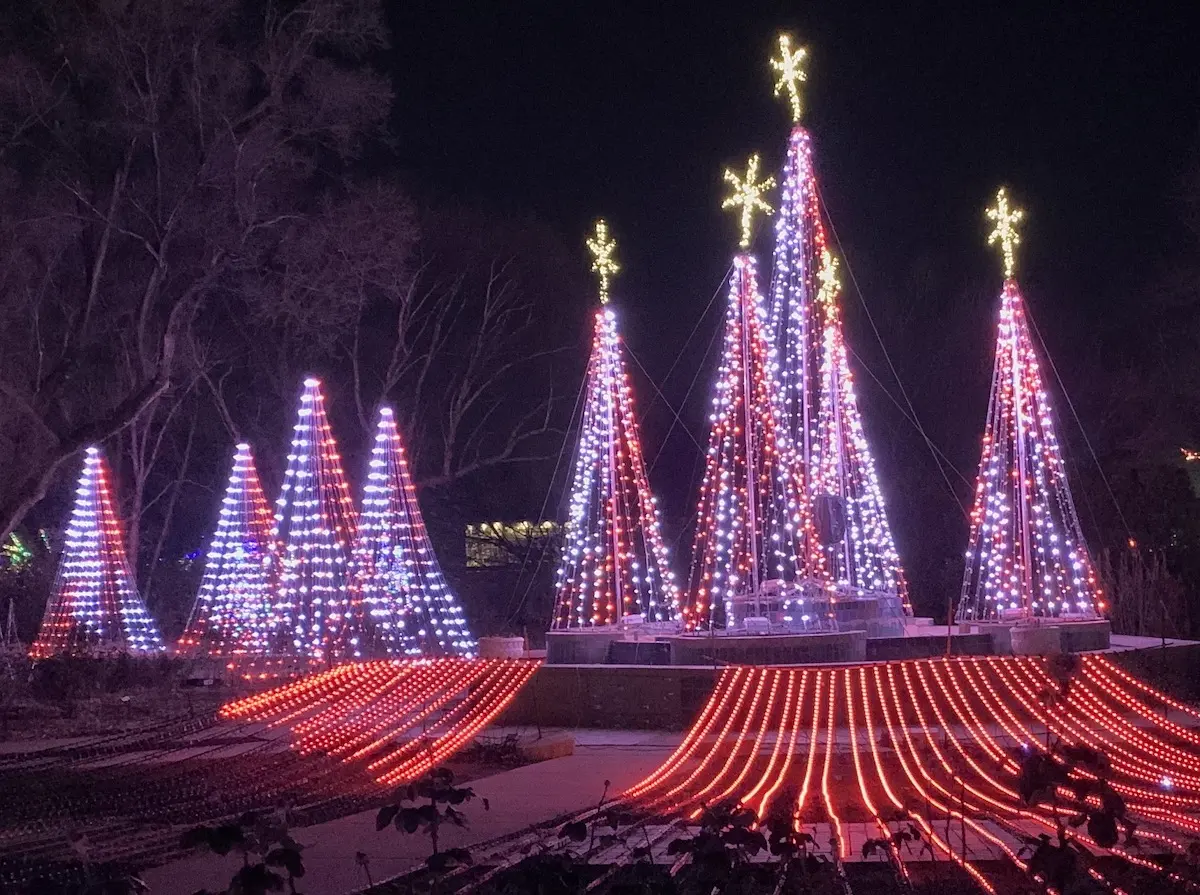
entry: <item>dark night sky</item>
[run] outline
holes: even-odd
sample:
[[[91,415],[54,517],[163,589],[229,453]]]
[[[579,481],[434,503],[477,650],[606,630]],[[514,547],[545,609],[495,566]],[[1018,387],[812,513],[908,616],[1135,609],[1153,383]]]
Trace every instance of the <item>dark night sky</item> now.
[[[1135,315],[1136,294],[1186,245],[1176,193],[1200,146],[1200,32],[1183,24],[1185,4],[1031,3],[864,4],[835,2],[724,4],[702,12],[697,5],[397,0],[390,14],[395,32],[396,138],[405,174],[416,186],[500,210],[532,213],[578,244],[598,213],[609,217],[625,269],[615,289],[629,348],[660,381],[682,348],[685,352],[673,377],[661,384],[672,403],[681,401],[720,317],[711,314],[691,344],[683,345],[729,263],[735,224],[719,207],[721,169],[760,149],[770,170],[781,163],[788,124],[785,106],[771,97],[767,60],[777,31],[786,28],[811,50],[805,122],[814,134],[822,196],[866,304],[931,436],[969,478],[973,476],[990,366],[991,307],[999,288],[998,262],[984,244],[983,206],[1003,181],[1029,212],[1021,268],[1032,310],[1070,390],[1075,344],[1115,345]],[[875,439],[903,553],[919,552],[925,526],[939,527],[960,539],[961,514],[925,453],[910,463],[915,435],[876,386],[860,373],[868,430]],[[695,448],[676,434],[652,476],[671,516],[687,512]],[[865,364],[898,394],[854,291],[845,294],[850,340]],[[951,346],[937,322],[967,295],[978,311],[968,337]],[[670,420],[661,405],[647,415],[647,452],[653,457]],[[684,418],[703,442],[702,406],[696,403]],[[764,231],[757,244],[766,275],[771,239]],[[888,325],[907,316],[930,321],[914,330]],[[650,404],[648,383],[641,383],[638,403]],[[703,373],[696,391],[706,396],[710,375]]]

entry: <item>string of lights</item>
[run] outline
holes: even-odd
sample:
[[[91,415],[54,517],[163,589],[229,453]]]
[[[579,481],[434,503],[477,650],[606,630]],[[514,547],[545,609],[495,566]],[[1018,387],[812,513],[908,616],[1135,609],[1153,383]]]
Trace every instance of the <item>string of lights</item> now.
[[[988,241],[1000,243],[1006,278],[1002,289],[991,393],[970,526],[965,573],[957,615],[960,620],[1052,618],[1095,618],[1105,607],[1098,577],[1088,553],[1072,498],[1047,392],[1025,314],[1023,299],[1015,275],[1015,247],[1020,241],[1015,227],[1024,213],[1010,208],[1005,190],[999,190],[996,207],[987,212],[996,225]]]
[[[270,571],[272,516],[258,476],[250,445],[237,444],[231,474],[222,500],[216,529],[207,554],[203,579],[184,632],[177,644],[177,650],[184,655],[232,656],[237,655],[261,655],[267,652],[271,622]]]
[[[748,667],[726,669],[677,754],[620,798],[630,809],[658,817],[695,817],[718,798],[734,798],[765,818],[777,793],[790,792],[797,830],[826,823],[842,857],[850,853],[843,819],[868,816],[888,839],[898,819],[916,824],[941,855],[957,861],[985,891],[996,891],[1002,877],[992,876],[997,856],[1026,874],[1032,869],[1018,852],[1024,841],[1044,832],[1056,836],[1060,811],[1077,811],[1074,784],[1057,788],[1057,805],[1046,796],[1028,805],[1017,790],[1022,755],[1032,748],[1058,760],[1039,740],[1036,728],[1048,725],[1065,744],[1077,743],[1084,730],[1105,731],[1101,749],[1122,742],[1124,751],[1113,755],[1112,786],[1124,795],[1139,837],[1182,855],[1188,846],[1170,831],[1191,832],[1196,822],[1181,810],[1195,811],[1200,780],[1180,772],[1175,733],[1169,725],[1139,726],[1134,736],[1124,715],[1096,711],[1096,704],[1123,705],[1132,716],[1162,718],[1141,692],[1104,656],[1087,656],[1070,692],[1077,696],[1049,709],[1030,696],[1051,681],[1042,658],[978,657],[808,669]],[[1104,848],[1082,829],[1071,833],[1092,852],[1117,856],[1150,873],[1174,880],[1171,871],[1133,854],[1122,844]],[[789,748],[781,762],[779,744],[807,741],[807,756],[801,767],[792,762]],[[883,812],[871,793],[879,793],[890,809]],[[1080,805],[1102,806],[1091,794]],[[1095,868],[1097,878],[1107,881],[1105,868]],[[997,728],[1009,741],[997,740]]]
[[[421,514],[416,491],[391,407],[382,407],[379,416],[365,484],[354,553],[355,594],[361,614],[354,626],[360,633],[359,652],[388,656],[450,655],[473,656],[477,647],[467,628],[462,609],[450,589],[434,551]]]
[[[875,465],[858,405],[841,318],[836,260],[830,251],[820,210],[811,135],[800,123],[800,84],[806,80],[804,48],[793,49],[789,36],[779,38],[780,57],[770,63],[779,76],[774,89],[777,96],[786,92],[793,114],[776,223],[770,298],[770,331],[777,362],[772,372],[778,390],[784,424],[803,470],[819,525],[824,576],[844,588],[898,595],[909,612],[906,586]]]
[[[610,278],[620,269],[614,257],[615,245],[603,220],[596,223],[596,234],[587,244],[595,259],[593,269],[599,274],[601,307],[596,311],[592,350],[587,373],[586,395],[572,485],[565,542],[556,574],[556,602],[552,628],[559,629],[612,625],[632,616],[647,622],[675,621],[681,616],[680,594],[661,533],[658,504],[650,488],[629,378],[625,368],[615,314],[608,302]]]
[[[293,750],[303,755],[326,755],[365,771],[381,785],[392,786],[415,780],[465,746],[509,704],[537,668],[539,663],[521,660],[483,660],[450,657],[430,659],[381,660],[347,663],[225,705],[220,717],[232,721],[261,723],[288,731]]]
[[[774,580],[790,586],[822,569],[812,516],[801,469],[791,461],[792,445],[781,423],[772,374],[775,359],[766,335],[764,303],[758,289],[756,262],[750,254],[738,254],[734,260],[724,332],[722,354],[710,412],[710,432],[697,515],[689,591],[694,596],[685,618],[689,629],[734,624],[736,603],[754,600],[765,582]],[[805,616],[803,601],[798,592],[793,601],[795,614]],[[757,608],[747,608],[746,614],[757,614]]]
[[[124,545],[124,537],[113,499],[108,468],[100,449],[90,446],[85,453],[83,471],[76,490],[76,498],[65,536],[64,548],[54,585],[39,632],[29,651],[36,660],[58,654],[102,654],[117,652],[140,655],[162,652],[164,645],[156,625],[139,596]]]
[[[272,594],[274,602],[268,644],[270,654],[305,657],[318,662],[361,655],[363,647],[357,621],[361,618],[358,598],[351,588],[350,558],[357,531],[357,521],[349,488],[326,414],[320,380],[308,377],[304,383],[284,479],[275,510],[271,541],[275,552],[272,564]]]
[[[632,614],[657,622],[672,620],[679,616],[680,597],[660,529],[657,500],[650,489],[633,406],[631,389],[620,352],[615,315],[610,308],[598,310],[579,447],[572,484],[565,545],[556,575],[557,598],[553,628],[563,628],[613,624]]]

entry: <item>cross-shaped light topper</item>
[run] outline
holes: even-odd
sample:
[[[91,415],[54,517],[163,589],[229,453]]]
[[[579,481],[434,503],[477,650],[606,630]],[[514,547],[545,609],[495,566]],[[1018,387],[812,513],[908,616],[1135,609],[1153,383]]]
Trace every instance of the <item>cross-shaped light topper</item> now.
[[[799,47],[792,51],[790,35],[781,34],[778,39],[781,58],[769,60],[771,67],[777,74],[773,95],[777,97],[786,90],[791,109],[793,123],[800,120],[802,108],[799,85],[808,79],[804,65],[807,55],[807,48]]]
[[[738,246],[744,250],[750,247],[753,220],[756,210],[770,216],[774,210],[766,201],[761,198],[762,194],[775,186],[775,178],[769,177],[761,182],[757,182],[760,159],[757,153],[750,157],[744,177],[740,177],[728,168],[724,172],[724,180],[733,187],[733,193],[722,201],[722,209],[737,207],[741,209],[740,214],[741,238]]]
[[[593,257],[592,271],[598,274],[600,285],[600,300],[602,304],[607,304],[609,300],[609,287],[611,278],[620,271],[620,267],[614,257],[616,242],[611,238],[606,220],[598,219],[595,225],[595,236],[587,238],[586,245]]]
[[[1002,187],[997,192],[995,207],[986,210],[987,217],[995,223],[995,228],[988,236],[988,246],[999,241],[1001,248],[1005,277],[1012,278],[1015,271],[1015,247],[1020,244],[1020,236],[1015,226],[1024,218],[1024,210],[1010,207],[1006,189]]]
[[[837,273],[838,262],[827,247],[823,247],[821,253],[821,266],[817,274],[820,285],[817,298],[819,304],[827,309],[831,307],[836,298],[841,286]]]

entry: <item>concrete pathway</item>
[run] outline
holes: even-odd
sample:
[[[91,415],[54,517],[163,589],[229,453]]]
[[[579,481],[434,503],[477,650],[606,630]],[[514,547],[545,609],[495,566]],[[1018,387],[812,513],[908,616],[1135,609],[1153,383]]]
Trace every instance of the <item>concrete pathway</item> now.
[[[470,783],[478,798],[462,808],[470,821],[470,828],[442,830],[443,847],[466,846],[518,831],[532,824],[594,805],[600,798],[607,778],[611,797],[637,782],[661,763],[678,743],[680,735],[655,732],[575,731],[578,740],[575,754],[478,779]],[[306,875],[301,890],[318,895],[340,895],[365,887],[368,881],[355,856],[360,851],[367,854],[375,883],[404,872],[422,861],[430,849],[426,836],[404,834],[391,829],[376,833],[374,810],[294,831],[296,840],[305,846]],[[240,858],[201,854],[148,871],[143,876],[154,895],[191,895],[201,889],[222,891],[239,866]],[[491,810],[484,810],[480,799],[488,798]],[[503,732],[493,729],[488,736]]]

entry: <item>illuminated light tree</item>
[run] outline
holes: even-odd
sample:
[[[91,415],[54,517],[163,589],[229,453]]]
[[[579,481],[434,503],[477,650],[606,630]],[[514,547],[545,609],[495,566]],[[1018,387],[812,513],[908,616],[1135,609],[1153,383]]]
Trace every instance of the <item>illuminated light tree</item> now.
[[[272,613],[270,581],[272,514],[259,480],[250,445],[237,444],[232,470],[222,502],[216,529],[207,555],[204,576],[186,628],[178,643],[179,651],[186,654],[220,656],[266,654],[269,650]]]
[[[1020,242],[1016,227],[1024,212],[1010,208],[1005,190],[1001,189],[988,217],[996,223],[988,243],[999,243],[1003,257],[1005,280],[1002,292],[992,386],[970,527],[963,588],[957,612],[959,620],[1024,619],[1047,617],[1094,618],[1104,608],[1099,580],[1089,556],[1068,485],[1067,473],[1055,430],[1050,404],[1015,274],[1015,246]]]
[[[449,588],[426,531],[392,409],[384,406],[379,415],[359,519],[358,536],[354,557],[359,618],[352,627],[362,633],[361,651],[374,655],[398,656],[475,656],[477,646],[466,625],[462,609]]]
[[[305,381],[281,493],[276,503],[271,540],[275,554],[272,571],[273,609],[267,650],[273,655],[304,657],[321,661],[360,655],[357,602],[352,595],[349,564],[357,526],[351,494],[325,411],[320,381],[311,377]]]
[[[553,628],[562,629],[616,624],[633,615],[649,622],[677,621],[681,615],[680,596],[661,531],[657,503],[649,485],[630,385],[621,354],[621,343],[613,310],[608,306],[610,278],[620,269],[613,256],[615,242],[610,239],[606,223],[601,219],[588,246],[594,257],[593,270],[599,275],[601,307],[596,312],[593,344],[587,377],[586,396],[570,500],[566,540],[556,577],[557,594]]]
[[[872,455],[859,411],[838,302],[839,286],[821,215],[810,134],[799,122],[801,111],[800,84],[806,80],[804,48],[793,49],[788,35],[779,37],[780,57],[770,62],[777,75],[775,95],[787,94],[793,122],[789,140],[776,233],[771,289],[770,330],[778,361],[775,377],[780,385],[784,424],[801,463],[816,512],[826,575],[844,596],[899,595],[907,607],[906,586]]]
[[[741,251],[734,259],[720,364],[713,398],[705,472],[699,501],[690,579],[692,602],[687,611],[687,627],[735,625],[741,616],[761,616],[764,596],[787,590],[782,599],[802,615],[805,601],[799,588],[804,580],[819,577],[821,558],[816,550],[815,529],[803,474],[782,419],[774,353],[767,334],[764,302],[758,288],[756,260],[749,252],[753,213],[772,211],[760,195],[774,184],[772,179],[757,183],[758,156],[753,156],[743,179],[727,170],[724,178],[735,190],[722,207],[738,209],[741,217]]]
[[[134,577],[126,555],[120,521],[116,513],[107,465],[98,447],[89,447],[86,451],[83,472],[76,491],[76,500],[66,532],[64,549],[53,590],[41,627],[29,653],[34,659],[59,654],[98,654],[120,652],[138,655],[162,652],[164,645],[158,629],[137,592]]]

